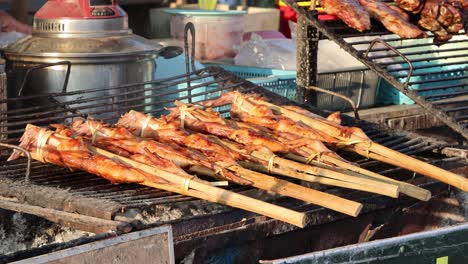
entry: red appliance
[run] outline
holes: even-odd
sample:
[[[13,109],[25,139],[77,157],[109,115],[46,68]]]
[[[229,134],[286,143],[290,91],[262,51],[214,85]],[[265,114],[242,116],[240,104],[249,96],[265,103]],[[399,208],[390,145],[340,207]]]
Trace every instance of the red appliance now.
[[[112,18],[122,17],[126,15],[123,10],[117,5],[116,0],[50,0],[36,13],[35,17],[41,19],[64,19],[68,18],[75,19],[89,19]]]

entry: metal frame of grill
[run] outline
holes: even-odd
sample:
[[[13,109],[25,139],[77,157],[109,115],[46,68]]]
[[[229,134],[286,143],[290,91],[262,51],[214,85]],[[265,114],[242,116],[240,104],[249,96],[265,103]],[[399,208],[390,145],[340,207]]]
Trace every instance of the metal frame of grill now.
[[[309,85],[314,85],[316,81],[316,51],[319,39],[325,37],[333,41],[350,54],[356,58],[404,94],[466,139],[468,139],[468,109],[466,105],[468,101],[468,37],[463,34],[456,35],[447,43],[439,47],[432,43],[433,36],[426,39],[403,39],[389,33],[378,23],[373,23],[371,32],[360,33],[350,28],[340,21],[318,21],[317,10],[309,10],[305,7],[299,6],[296,0],[286,0],[284,1],[299,14],[297,31],[298,47],[298,75],[298,85],[303,88],[302,93],[307,101],[314,103],[315,99],[313,94],[304,89]],[[364,41],[359,37],[368,37]]]
[[[297,229],[290,225],[250,213],[159,190],[131,184],[114,185],[96,176],[80,171],[71,172],[67,169],[32,161],[28,183],[25,179],[27,160],[23,159],[10,163],[5,161],[9,151],[0,151],[0,197],[14,198],[17,204],[23,204],[76,214],[109,221],[130,223],[136,230],[162,224],[172,224],[174,232],[174,241],[178,255],[187,255],[204,237],[232,230],[254,230],[260,237],[268,233],[280,234]],[[103,89],[88,89],[77,92],[62,92],[51,94],[15,97],[0,100],[0,106],[8,110],[0,114],[0,143],[17,144],[26,124],[31,123],[44,126],[53,123],[69,123],[75,118],[97,118],[112,123],[122,114],[131,109],[142,111],[156,115],[164,113],[166,107],[172,106],[175,99],[189,103],[193,103],[218,97],[224,92],[236,89],[246,92],[254,92],[262,95],[272,102],[279,104],[297,104],[251,83],[241,79],[218,67],[210,67],[174,77],[153,81]],[[466,160],[461,152],[453,151],[451,156],[439,154],[449,144],[407,132],[391,130],[378,125],[345,117],[344,121],[351,125],[359,126],[374,140],[379,143],[447,169],[468,167]],[[347,217],[338,213],[292,199],[272,196],[248,187],[232,185],[231,190],[270,201],[298,211],[306,212],[311,220],[309,226],[333,222]],[[363,167],[402,180],[411,182],[432,191],[434,195],[448,190],[446,185],[382,163],[368,160],[350,153],[339,153],[347,159],[358,163]],[[396,199],[333,187],[320,186],[321,190],[364,203],[364,212],[375,212],[386,208],[412,204],[416,201],[407,197]],[[200,215],[185,215],[179,219],[142,223],[125,213],[131,211],[140,213],[149,212],[157,214],[179,206],[203,209]],[[103,237],[97,236],[92,238],[33,250],[27,254],[37,254],[78,243],[84,243]],[[64,219],[59,219],[59,223],[64,223],[75,228],[98,232],[103,231],[96,227],[79,225]],[[0,261],[17,259],[23,253],[0,257]],[[227,116],[229,110],[228,106],[215,109]],[[50,102],[47,104],[36,104],[37,100]],[[316,109],[311,109],[319,113],[324,113]],[[114,232],[124,232],[118,229]],[[243,236],[248,237],[247,232]]]
[[[114,185],[96,176],[80,171],[73,172],[53,165],[32,161],[29,170],[26,159],[6,163],[6,158],[10,151],[3,148],[0,152],[0,207],[21,212],[22,205],[53,210],[60,213],[71,213],[112,222],[125,223],[117,226],[116,232],[127,232],[129,227],[140,229],[163,224],[172,224],[174,232],[174,238],[179,254],[188,253],[202,237],[228,230],[244,229],[251,230],[261,227],[278,235],[296,229],[279,221],[219,205],[215,205],[192,198],[133,184]],[[122,114],[131,109],[157,115],[162,113],[176,100],[193,103],[218,97],[224,92],[236,89],[246,92],[255,92],[278,104],[297,104],[233,75],[218,67],[210,67],[196,71],[187,54],[187,73],[169,78],[102,89],[85,89],[81,91],[66,92],[66,80],[61,92],[41,95],[28,95],[26,90],[21,96],[0,99],[0,109],[7,109],[0,113],[0,146],[16,145],[27,123],[45,126],[54,123],[69,123],[75,118],[94,118],[113,123]],[[361,127],[376,142],[448,169],[468,167],[462,152],[452,149],[449,156],[433,152],[442,152],[448,143],[406,132],[389,130],[372,123],[345,118],[347,123]],[[277,203],[308,214],[311,220],[309,226],[333,222],[346,216],[292,199],[271,196],[251,188],[232,185],[231,190]],[[340,153],[349,160],[359,163],[362,167],[420,185],[436,194],[446,190],[446,185],[421,177],[416,177],[412,173],[375,161],[370,161],[349,153]],[[363,211],[370,212],[394,206],[411,204],[416,202],[406,197],[395,200],[386,197],[332,187],[320,186],[321,190],[358,201],[366,205]],[[179,219],[146,223],[140,222],[125,212],[151,213],[168,210],[178,206],[203,208],[201,215],[186,215]],[[75,222],[65,217],[45,218],[80,229],[100,233],[107,229]],[[68,246],[70,242],[63,245],[51,245],[42,249],[32,250],[28,255]],[[228,117],[229,107],[218,107],[218,111]],[[0,261],[15,259],[19,253],[1,257]],[[89,239],[80,240],[71,244],[84,243],[103,237],[97,236]],[[5,201],[5,197],[16,202]]]
[[[156,115],[164,112],[166,107],[170,107],[175,99],[189,103],[193,103],[218,97],[222,92],[238,89],[245,92],[255,92],[263,95],[271,101],[280,104],[293,103],[284,98],[237,77],[218,67],[210,67],[186,74],[160,80],[104,89],[89,89],[77,92],[62,92],[50,94],[17,97],[0,100],[0,104],[9,109],[0,115],[0,135],[4,143],[17,144],[26,124],[48,125],[55,123],[69,123],[75,118],[94,118],[113,123],[122,114],[132,109]],[[52,165],[32,161],[29,182],[25,182],[26,159],[13,162],[6,162],[6,156],[9,151],[3,151],[0,161],[1,196],[13,197],[32,205],[57,209],[109,220],[126,220],[121,212],[134,208],[139,209],[154,206],[162,206],[175,203],[195,201],[191,198],[132,184],[114,185],[99,177],[78,171],[74,172]],[[443,166],[459,166],[464,164],[463,158],[426,155],[426,153],[446,147],[447,143],[405,132],[394,132],[370,123],[362,121],[358,125],[363,128],[374,141],[410,155],[423,155],[425,160],[439,163]],[[402,180],[408,180],[413,176],[393,167],[374,161],[369,161],[349,154],[345,157],[358,163],[364,167],[385,174],[397,174]],[[239,192],[252,192],[250,188],[232,185],[232,190]],[[324,189],[346,195],[346,191],[336,188]],[[432,185],[430,180],[420,178],[415,182]],[[50,101],[48,105],[39,105],[35,103],[38,99]],[[216,109],[222,113],[228,114],[229,109],[225,107]],[[109,94],[102,96],[103,90]]]

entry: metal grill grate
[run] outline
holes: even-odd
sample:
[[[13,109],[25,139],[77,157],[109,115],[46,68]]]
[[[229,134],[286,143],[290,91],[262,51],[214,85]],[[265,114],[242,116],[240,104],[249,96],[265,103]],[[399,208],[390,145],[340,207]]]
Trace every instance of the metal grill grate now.
[[[378,23],[374,21],[370,32],[361,33],[349,28],[340,21],[318,21],[317,11],[311,11],[299,6],[295,0],[285,0],[298,14],[307,18],[311,25],[326,37],[335,42],[352,55],[373,70],[392,85],[416,103],[435,116],[465,138],[468,139],[468,109],[466,105],[468,101],[468,36],[461,34],[456,35],[446,44],[439,46],[433,45],[433,35],[425,39],[402,39],[395,35],[388,32]],[[387,86],[387,90],[393,89]]]
[[[69,123],[76,117],[90,117],[112,123],[116,121],[120,115],[131,109],[142,111],[156,115],[165,113],[164,107],[173,106],[174,100],[178,100],[195,103],[199,101],[216,98],[220,96],[222,92],[234,89],[240,89],[244,91],[254,91],[266,95],[270,100],[278,102],[285,99],[238,78],[220,68],[211,67],[188,74],[151,82],[141,83],[105,89],[91,89],[78,92],[60,93],[35,96],[25,96],[1,100],[0,104],[8,106],[8,111],[0,117],[0,128],[5,142],[17,144],[26,124],[31,123],[39,125],[47,125],[53,123]],[[71,193],[91,198],[107,200],[118,203],[127,208],[184,201],[192,199],[187,197],[149,188],[131,184],[113,185],[107,181],[96,176],[83,172],[73,172],[53,165],[33,162],[31,170],[30,180],[32,184],[40,186],[54,187],[65,190]],[[424,152],[443,147],[444,143],[432,141],[407,134],[396,134],[370,125],[363,127],[370,137],[380,143],[406,153],[419,155]],[[24,177],[26,163],[24,159],[12,162],[6,162],[7,152],[0,156],[0,177],[6,178],[16,181],[21,181]],[[350,159],[378,171],[388,170],[393,167],[377,162],[367,162],[358,156],[349,156]],[[241,191],[247,188],[233,185],[234,191]],[[228,107],[217,109],[222,112],[228,112]],[[38,104],[37,101],[48,101],[48,104]],[[440,156],[434,160],[441,160]]]

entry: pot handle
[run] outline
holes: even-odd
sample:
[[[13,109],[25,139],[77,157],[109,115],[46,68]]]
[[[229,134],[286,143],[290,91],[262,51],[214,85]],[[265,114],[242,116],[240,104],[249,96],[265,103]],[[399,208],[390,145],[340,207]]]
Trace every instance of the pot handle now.
[[[183,53],[183,51],[181,47],[175,46],[165,46],[167,47],[163,47],[156,52],[156,56],[160,56],[166,59],[170,59],[178,56]]]
[[[69,61],[58,61],[60,62],[52,63],[44,63],[27,69],[26,73],[24,77],[21,85],[17,95],[18,97],[22,96],[23,91],[30,78],[31,73],[40,69],[46,68],[49,67],[63,65],[67,65],[67,70],[62,89],[62,93],[65,93],[68,85],[71,68],[71,62]]]

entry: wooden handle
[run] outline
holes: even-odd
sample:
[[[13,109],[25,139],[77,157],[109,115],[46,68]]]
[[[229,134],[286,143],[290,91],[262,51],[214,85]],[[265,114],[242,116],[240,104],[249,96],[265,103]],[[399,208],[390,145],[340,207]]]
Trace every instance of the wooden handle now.
[[[371,186],[364,184],[344,181],[323,177],[311,175],[312,174],[301,173],[291,169],[280,166],[272,168],[271,173],[275,174],[289,177],[305,181],[318,183],[326,185],[334,186],[356,190],[379,194],[388,196],[393,197],[399,193],[393,191],[388,193],[385,191],[383,192],[375,186]],[[268,168],[260,164],[249,162],[238,162],[245,168],[250,169],[264,173],[269,173]]]
[[[64,225],[72,228],[95,233],[102,233],[112,231],[117,231],[125,233],[130,232],[133,228],[131,224],[118,221],[109,220],[73,213],[66,212],[58,210],[25,204],[0,199],[0,208],[38,216],[49,220],[50,221]]]
[[[343,161],[334,157],[323,155],[321,160],[334,164],[339,167],[353,171],[368,176],[381,180],[394,183],[398,185],[400,193],[402,193],[414,198],[424,201],[428,201],[431,197],[431,192],[427,190],[411,184],[393,179],[376,173],[362,168],[349,163]]]
[[[362,188],[366,188],[371,192],[380,194],[395,198],[399,197],[399,188],[396,184],[383,182],[350,175],[322,168],[315,167],[308,165],[296,162],[286,159],[278,158],[277,160],[278,164],[294,169],[305,172],[311,174],[333,179],[362,185]]]
[[[362,208],[362,204],[323,192],[318,191],[285,181],[270,176],[245,169],[239,166],[232,166],[228,169],[235,172],[240,176],[253,182],[253,186],[254,186],[260,189],[271,191],[278,194],[294,198],[318,205],[352,216],[357,216]]]
[[[289,223],[300,227],[304,227],[306,223],[306,216],[305,214],[249,197],[213,186],[206,182],[195,178],[191,180],[181,176],[172,174],[154,167],[131,160],[92,146],[88,146],[93,152],[118,161],[150,174],[156,175],[172,183],[173,184],[157,184],[147,181],[143,183],[144,185],[202,199],[231,206],[260,214]],[[181,188],[187,184],[187,189]]]
[[[391,149],[376,143],[369,144],[365,143],[366,144],[357,144],[351,148],[357,153],[363,156],[367,157],[367,151],[363,150],[369,148],[369,157],[389,164],[413,171],[445,183],[460,189],[468,193],[468,180],[464,177],[440,168]]]
[[[468,191],[468,180],[461,176],[426,163],[381,145],[374,142],[371,144],[367,143],[358,143],[354,145],[353,149],[359,148],[364,150],[369,149],[369,151],[376,153],[381,159],[378,160],[413,171],[451,185],[460,189],[466,192]],[[264,101],[256,102],[267,106],[274,111],[283,115],[295,121],[302,122],[307,125],[314,127],[320,130],[327,131],[331,134],[342,140],[350,140],[345,138],[340,137],[341,132],[340,128],[326,123],[317,119],[312,118],[284,108]],[[352,137],[352,139],[362,140],[362,138]],[[363,156],[368,157],[367,153]]]

